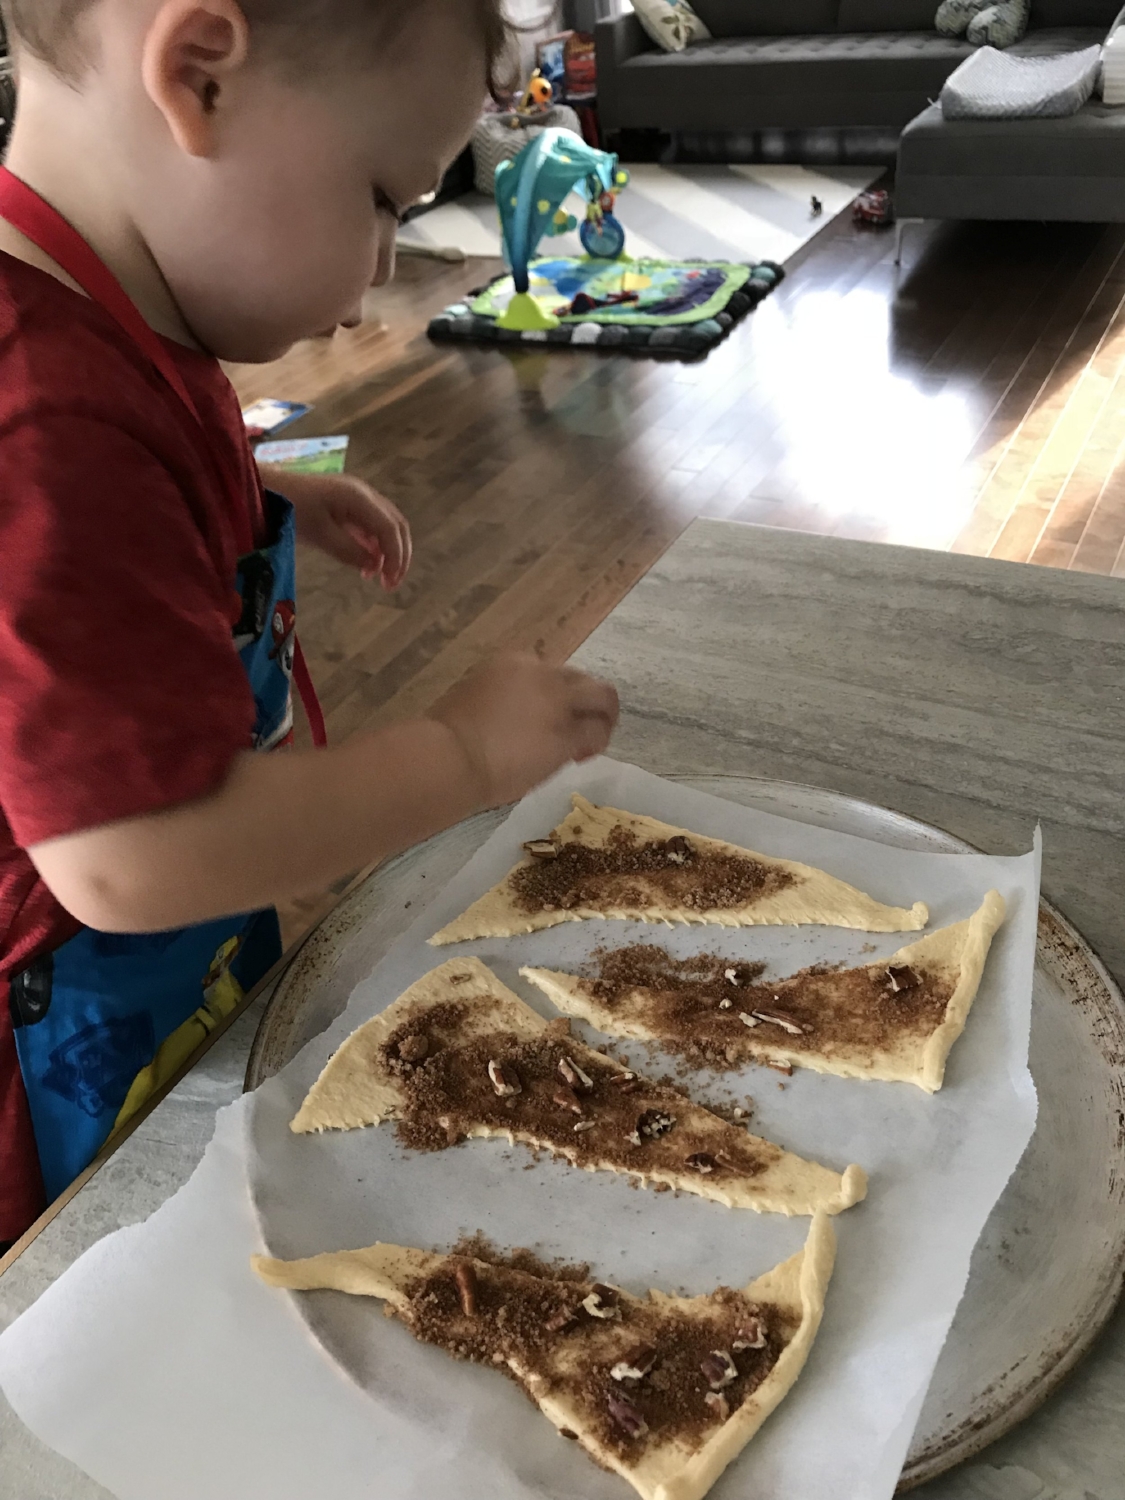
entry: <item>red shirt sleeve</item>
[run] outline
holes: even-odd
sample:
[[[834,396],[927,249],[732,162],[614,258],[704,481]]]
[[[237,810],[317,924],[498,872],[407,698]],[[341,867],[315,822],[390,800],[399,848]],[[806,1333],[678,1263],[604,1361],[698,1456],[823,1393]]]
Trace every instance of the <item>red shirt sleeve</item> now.
[[[41,409],[7,422],[0,436],[0,801],[17,842],[24,846],[122,818],[143,814],[204,794],[221,783],[235,755],[250,745],[255,705],[231,638],[234,577],[221,577],[185,495],[168,467],[130,428],[73,411],[45,412]]]

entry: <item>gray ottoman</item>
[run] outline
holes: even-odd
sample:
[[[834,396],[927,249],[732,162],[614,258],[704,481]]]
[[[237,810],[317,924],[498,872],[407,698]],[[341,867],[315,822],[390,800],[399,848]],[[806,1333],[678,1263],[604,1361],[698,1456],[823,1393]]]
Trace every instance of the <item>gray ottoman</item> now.
[[[494,177],[496,166],[502,161],[514,158],[528,143],[548,128],[564,128],[581,137],[581,129],[578,115],[569,105],[553,105],[545,114],[534,116],[535,124],[519,123],[513,127],[508,121],[521,117],[505,114],[488,114],[481,116],[473,130],[471,141],[474,164],[474,185],[479,193],[494,196]]]
[[[896,175],[896,211],[899,219],[938,218],[1125,222],[1125,109],[1091,101],[1076,114],[1065,118],[996,120],[945,120],[939,105],[932,105],[907,126],[899,142]]]

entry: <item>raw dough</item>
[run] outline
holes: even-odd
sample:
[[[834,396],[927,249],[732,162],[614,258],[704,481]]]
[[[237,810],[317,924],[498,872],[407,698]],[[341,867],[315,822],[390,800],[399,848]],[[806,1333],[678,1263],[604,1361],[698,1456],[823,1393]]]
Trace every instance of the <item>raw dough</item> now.
[[[738,990],[732,987],[733,1002],[720,1020],[716,1011],[706,1012],[704,1020],[709,1029],[728,1024],[739,1059],[776,1062],[841,1076],[912,1083],[931,1093],[941,1088],[949,1051],[962,1032],[981,979],[993,935],[1005,918],[1005,902],[998,892],[990,891],[971,918],[936,931],[897,951],[891,958],[858,969],[809,977],[799,975],[745,992],[740,1003]],[[837,1034],[818,1045],[816,1016],[831,1015],[833,987],[844,997],[852,980],[870,976],[873,990],[890,991],[889,968],[910,968],[923,980],[950,992],[943,1010],[927,1030],[886,1027],[874,1038],[850,1040]],[[664,1029],[653,1018],[660,992],[642,986],[621,992],[611,1003],[597,997],[595,984],[576,975],[524,966],[519,973],[539,987],[565,1013],[582,1019],[608,1035],[674,1045],[689,1038]],[[762,988],[767,992],[760,1009],[768,1014],[772,990],[773,1008],[793,1019],[810,1021],[810,1034],[795,1039],[777,1024],[760,1024],[751,1029],[738,1023],[738,1009],[758,1006]],[[876,999],[892,1017],[908,1018],[912,992],[907,990],[899,996],[884,994]]]
[[[651,1291],[647,1302],[613,1288],[623,1312],[619,1321],[586,1322],[568,1340],[565,1333],[548,1349],[522,1353],[517,1339],[509,1342],[501,1358],[507,1370],[558,1429],[575,1435],[589,1454],[600,1464],[626,1479],[645,1500],[700,1500],[795,1384],[818,1331],[835,1256],[835,1237],[827,1216],[817,1213],[802,1250],[742,1289],[742,1296],[793,1330],[768,1374],[723,1421],[689,1440],[672,1433],[661,1442],[658,1432],[649,1431],[633,1456],[626,1445],[607,1445],[574,1387],[591,1368],[628,1353],[630,1315],[658,1328],[660,1315],[706,1322],[718,1305],[719,1292],[687,1299]],[[467,1260],[394,1245],[377,1244],[367,1249],[330,1253],[290,1262],[255,1255],[252,1268],[267,1285],[295,1290],[332,1289],[384,1299],[409,1329],[413,1314],[410,1290],[422,1280]],[[445,1337],[456,1336],[457,1326],[472,1326],[469,1317],[455,1306]],[[560,1284],[511,1272],[537,1284],[542,1293],[559,1295]],[[474,1277],[496,1277],[494,1266],[470,1259]],[[643,1393],[643,1383],[622,1388]]]
[[[672,902],[650,881],[651,898],[635,905],[620,901],[599,905],[576,905],[568,909],[530,910],[518,904],[511,882],[515,872],[535,864],[534,856],[526,856],[506,878],[428,940],[434,946],[483,937],[508,936],[544,929],[566,922],[598,917],[651,921],[719,924],[726,926],[823,924],[872,931],[922,930],[928,919],[927,907],[920,901],[907,910],[883,905],[851,886],[811,866],[755,853],[725,842],[700,836],[645,816],[591,804],[579,794],[573,794],[573,811],[549,836],[554,841],[604,849],[615,830],[625,830],[642,843],[683,838],[702,855],[724,855],[749,860],[792,879],[783,889],[753,897],[741,905],[699,909]],[[631,876],[628,885],[634,889],[646,885],[643,877]]]
[[[730,1206],[793,1215],[839,1212],[864,1199],[867,1179],[860,1166],[849,1165],[842,1175],[791,1153],[724,1120],[678,1092],[640,1080],[629,1099],[634,1118],[653,1103],[675,1115],[675,1128],[633,1151],[621,1129],[611,1137],[595,1128],[583,1134],[549,1137],[536,1133],[534,1120],[468,1124],[462,1134],[472,1137],[500,1137],[549,1150],[591,1170],[609,1170],[636,1177],[645,1185],[660,1183]],[[479,959],[467,958],[448,961],[412,985],[383,1012],[356,1030],[330,1059],[290,1125],[296,1133],[356,1128],[404,1118],[407,1095],[401,1078],[387,1067],[383,1045],[406,1020],[425,1030],[427,1011],[460,1001],[456,1032],[441,1043],[449,1047],[503,1033],[503,1039],[537,1041],[549,1030],[549,1023],[505,987]],[[565,1050],[590,1076],[606,1080],[603,1093],[591,1095],[591,1118],[597,1119],[599,1096],[607,1116],[622,1103],[607,1078],[628,1073],[620,1064],[570,1038]],[[685,1158],[703,1149],[726,1162],[703,1172],[686,1167]]]

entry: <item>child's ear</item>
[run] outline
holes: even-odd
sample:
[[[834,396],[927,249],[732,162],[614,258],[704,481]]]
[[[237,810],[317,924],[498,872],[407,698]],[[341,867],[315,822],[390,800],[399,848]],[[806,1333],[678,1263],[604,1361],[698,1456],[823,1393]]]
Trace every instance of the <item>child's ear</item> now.
[[[189,155],[203,157],[211,155],[215,146],[215,117],[223,98],[223,93],[246,60],[249,52],[249,26],[237,0],[164,0],[148,30],[142,51],[142,77],[146,92],[163,115],[178,146]]]

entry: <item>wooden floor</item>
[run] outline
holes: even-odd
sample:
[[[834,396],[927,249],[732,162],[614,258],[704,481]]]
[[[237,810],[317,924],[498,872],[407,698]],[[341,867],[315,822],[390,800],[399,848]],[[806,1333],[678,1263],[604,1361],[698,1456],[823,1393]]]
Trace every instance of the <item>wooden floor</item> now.
[[[428,316],[492,274],[495,262],[456,265],[402,258],[395,284],[371,294],[364,327],[293,351],[276,365],[233,370],[243,400],[269,395],[312,402],[316,409],[286,436],[351,434],[349,466],[396,500],[411,519],[417,545],[411,578],[391,597],[316,554],[300,557],[301,634],[334,739],[423,709],[478,660],[500,646],[522,646],[559,661],[569,655],[693,518],[702,515],[1125,576],[1125,228],[1066,225],[931,225],[907,228],[903,268],[893,266],[893,234],[854,228],[845,217],[825,229],[790,265],[788,280],[721,346],[697,366],[570,350],[504,351],[432,345],[423,335]],[[286,915],[290,934],[323,906],[312,901]]]

